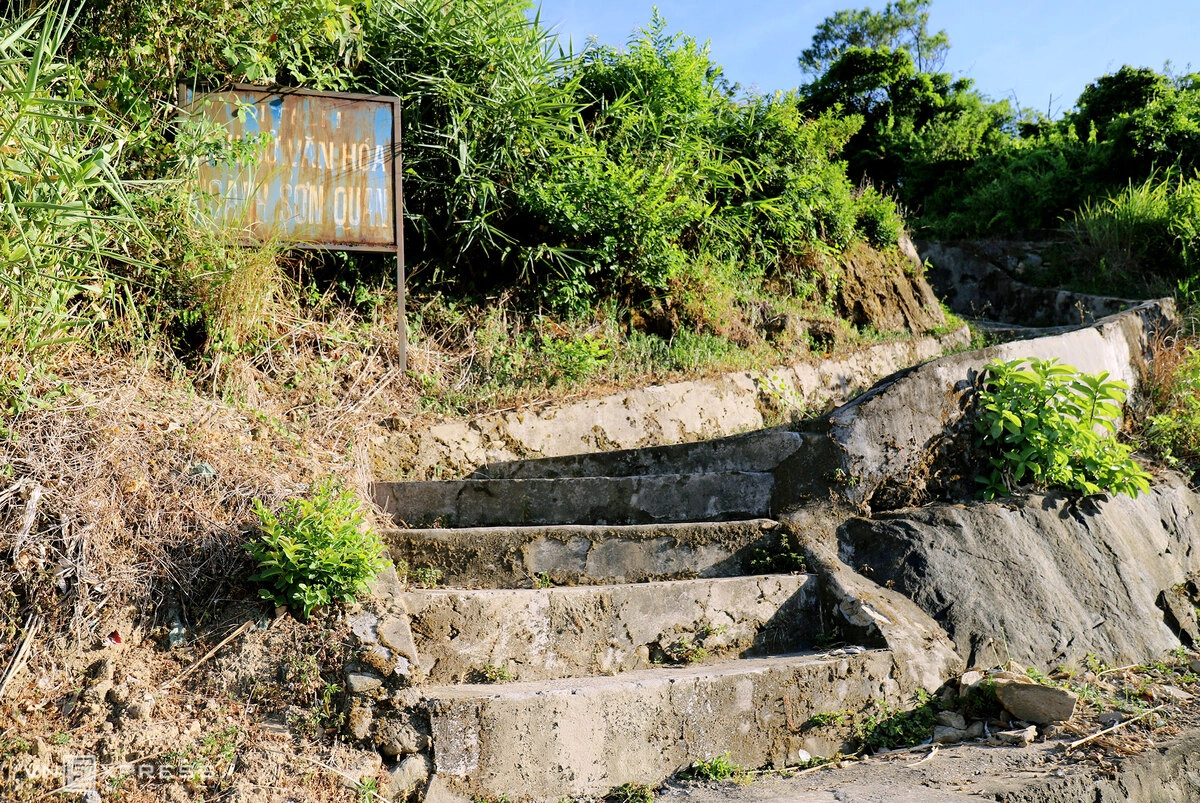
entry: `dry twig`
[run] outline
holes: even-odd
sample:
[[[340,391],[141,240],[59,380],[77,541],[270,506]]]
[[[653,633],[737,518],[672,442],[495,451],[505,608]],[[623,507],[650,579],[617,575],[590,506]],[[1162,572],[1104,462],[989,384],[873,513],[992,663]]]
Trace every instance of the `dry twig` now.
[[[247,621],[236,630],[180,674],[159,686],[164,690],[180,681],[212,657],[224,647],[232,641],[246,632],[254,625],[254,621]]]
[[[1121,722],[1109,728],[1092,735],[1076,741],[1067,746],[1066,753],[1088,742],[1113,732],[1142,719],[1166,707],[1165,705],[1160,705],[1141,714],[1136,717]]]
[[[0,699],[2,699],[12,678],[20,669],[27,657],[31,643],[41,625],[41,619],[39,615],[30,614],[26,622],[25,635],[20,646],[11,660],[3,678],[0,682]]]

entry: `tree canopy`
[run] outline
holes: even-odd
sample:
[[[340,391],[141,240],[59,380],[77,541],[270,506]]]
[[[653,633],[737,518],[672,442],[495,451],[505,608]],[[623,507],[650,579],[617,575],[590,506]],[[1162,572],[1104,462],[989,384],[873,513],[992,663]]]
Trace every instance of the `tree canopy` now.
[[[930,34],[928,30],[928,11],[931,0],[898,0],[888,3],[880,13],[869,8],[839,11],[819,24],[810,46],[799,56],[799,65],[805,73],[815,78],[823,74],[851,48],[881,49],[888,48],[907,52],[918,72],[936,72],[943,66],[950,43],[945,30]]]

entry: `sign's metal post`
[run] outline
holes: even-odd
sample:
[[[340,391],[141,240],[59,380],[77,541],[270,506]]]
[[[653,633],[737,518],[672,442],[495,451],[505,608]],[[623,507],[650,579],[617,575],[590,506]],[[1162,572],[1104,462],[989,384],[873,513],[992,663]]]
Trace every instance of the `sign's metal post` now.
[[[213,218],[248,240],[288,243],[292,248],[338,251],[372,251],[396,254],[398,352],[402,370],[407,370],[407,344],[400,100],[393,97],[238,84],[201,93],[180,84],[179,105],[187,114],[199,114],[223,128],[230,141],[262,139],[266,146],[254,160],[232,164],[210,162],[200,165],[199,178],[206,203]]]

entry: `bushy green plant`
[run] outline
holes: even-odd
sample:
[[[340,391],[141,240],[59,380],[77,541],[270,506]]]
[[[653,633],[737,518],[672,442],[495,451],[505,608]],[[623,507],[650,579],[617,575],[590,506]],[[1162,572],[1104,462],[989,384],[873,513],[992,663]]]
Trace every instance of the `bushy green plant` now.
[[[903,220],[894,202],[871,187],[867,187],[855,197],[855,225],[865,239],[874,246],[884,248],[896,245],[904,231]]]
[[[1173,203],[1176,188],[1183,184],[1152,176],[1138,184],[1131,183],[1120,191],[1098,202],[1087,200],[1075,213],[1069,229],[1076,237],[1081,252],[1092,265],[1099,265],[1110,287],[1114,279],[1127,286],[1137,279],[1153,276],[1177,278],[1184,273],[1182,245],[1176,233],[1175,215],[1186,217],[1196,210],[1190,209],[1191,192],[1185,192],[1183,203]],[[1196,227],[1192,220],[1180,220],[1182,227]]]
[[[338,601],[350,601],[368,590],[369,584],[385,564],[382,558],[384,547],[377,535],[367,528],[357,498],[336,479],[331,478],[312,486],[309,498],[289,499],[276,514],[256,499],[255,510],[261,521],[260,538],[246,545],[259,570],[249,579],[267,585],[260,593],[263,598],[298,611],[306,618],[317,608]]]
[[[1024,358],[1007,362],[995,361],[989,364],[979,396],[976,429],[992,473],[978,478],[986,498],[1009,495],[1018,485],[1027,484],[1037,487],[1060,487],[1088,494],[1106,492],[1136,496],[1149,488],[1149,475],[1130,456],[1131,449],[1115,439],[1128,385],[1118,380],[1110,380],[1106,371],[1098,375],[1086,374],[1052,359]]]

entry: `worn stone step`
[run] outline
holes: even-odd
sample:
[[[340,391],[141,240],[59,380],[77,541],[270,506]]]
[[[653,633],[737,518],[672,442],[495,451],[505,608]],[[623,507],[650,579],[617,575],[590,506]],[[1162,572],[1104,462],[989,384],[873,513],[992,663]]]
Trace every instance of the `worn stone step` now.
[[[455,590],[412,591],[403,594],[424,673],[432,683],[463,683],[498,677],[523,681],[626,672],[662,664],[713,662],[723,657],[788,653],[812,646],[821,629],[815,576],[796,574],[533,590]]]
[[[626,477],[598,477],[510,480],[470,480],[443,482],[375,483],[375,501],[400,524],[457,528],[516,525],[587,524],[618,525],[743,519],[770,515],[774,476],[765,472],[730,472],[720,473]]]
[[[488,464],[470,475],[469,479],[523,479],[579,477],[624,477],[644,475],[655,475],[741,472],[769,472],[817,436],[780,428],[772,428],[711,440],[649,448],[590,453]]]
[[[530,588],[539,580],[561,585],[619,584],[663,580],[735,576],[798,568],[792,565],[765,566],[763,558],[785,552],[786,540],[780,524],[768,518],[726,522],[677,523],[660,525],[515,527],[384,531],[383,536],[395,563],[413,569],[437,569],[448,586],[489,588]]]
[[[812,715],[825,712],[860,712],[873,703],[900,704],[897,684],[891,678],[893,658],[888,650],[871,650],[852,655],[805,654],[779,657],[743,659],[700,667],[643,670],[615,676],[509,684],[430,687],[422,690],[429,706],[435,770],[429,793],[443,799],[509,796],[513,799],[556,800],[563,796],[584,797],[602,796],[626,782],[655,785],[698,760],[709,760],[727,753],[732,761],[746,767],[794,764],[804,751],[812,755],[831,755],[846,746],[822,729],[804,727]]]

